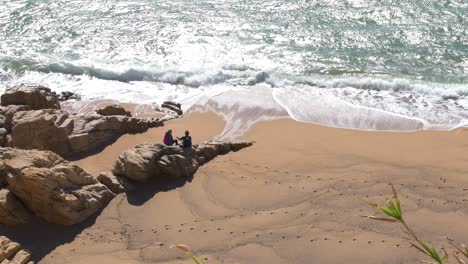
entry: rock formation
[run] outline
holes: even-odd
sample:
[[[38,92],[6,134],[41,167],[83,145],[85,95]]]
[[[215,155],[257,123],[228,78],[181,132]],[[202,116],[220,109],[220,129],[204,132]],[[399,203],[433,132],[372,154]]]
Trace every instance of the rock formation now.
[[[163,126],[163,121],[153,118],[142,119],[119,115],[103,116],[95,113],[79,114],[71,114],[65,111],[58,109],[56,96],[49,89],[42,87],[29,87],[21,86],[7,89],[6,97],[2,95],[2,105],[8,105],[0,108],[0,146],[5,146],[29,149],[50,150],[60,155],[70,155],[93,150],[102,147],[123,134],[130,133],[141,133],[152,127]],[[33,110],[42,107],[49,107],[55,109],[47,109]],[[12,103],[23,103],[28,105],[10,105]]]
[[[115,105],[104,106],[106,107],[101,108],[96,111],[97,113],[103,116],[107,116],[118,115],[131,117],[132,115],[130,111],[126,111],[122,106],[114,104]]]
[[[20,203],[13,199],[8,200],[9,191],[27,208],[36,215],[51,223],[66,225],[72,225],[83,221],[103,207],[109,200],[115,196],[108,188],[78,166],[64,160],[56,154],[50,151],[24,150],[9,148],[0,148],[0,175],[5,175],[8,191],[2,191],[7,198],[6,205],[0,207],[7,208],[0,211],[6,214],[15,221],[25,218],[17,212],[12,215],[10,208],[21,208]],[[0,222],[8,224],[2,217]]]
[[[178,116],[183,115],[183,112],[181,108],[181,104],[169,101],[165,101],[161,106],[163,108],[165,108],[171,111],[176,113]]]
[[[27,209],[25,209],[21,201],[18,200],[15,195],[14,195],[7,189],[0,189],[0,224],[4,224],[10,226],[22,224],[29,222],[31,215]]]
[[[58,101],[62,102],[70,100],[81,101],[81,96],[75,93],[67,91],[63,91],[59,96],[58,94]]]
[[[118,176],[126,177],[134,181],[143,182],[153,177],[167,176],[170,177],[190,177],[195,173],[199,166],[204,164],[211,160],[217,156],[226,154],[232,151],[237,151],[241,149],[252,145],[254,142],[241,141],[236,142],[210,142],[195,146],[191,149],[185,149],[175,146],[168,146],[161,144],[141,144],[122,153],[118,158],[114,164],[113,173]]]
[[[126,179],[127,178],[117,177],[110,172],[102,172],[97,176],[97,180],[101,183],[109,188],[113,193],[118,194],[125,192],[126,190],[130,190],[134,188],[130,184]]]
[[[0,263],[3,264],[34,264],[32,263],[34,262],[30,261],[31,257],[30,253],[23,249],[21,249],[21,245],[17,243],[12,241],[6,237],[4,236],[0,236]]]
[[[11,87],[7,88],[5,92],[1,97],[1,106],[18,105],[25,105],[29,106],[31,110],[48,109],[60,109],[60,105],[57,98],[57,94],[53,92],[48,88],[40,86],[36,86],[18,85],[20,86]]]

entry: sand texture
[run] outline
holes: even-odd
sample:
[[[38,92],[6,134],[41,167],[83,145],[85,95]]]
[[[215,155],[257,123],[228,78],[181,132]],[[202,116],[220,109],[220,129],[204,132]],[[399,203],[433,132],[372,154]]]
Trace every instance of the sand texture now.
[[[170,246],[179,243],[187,244],[207,263],[415,263],[426,258],[411,247],[407,237],[397,224],[372,221],[358,216],[375,213],[363,200],[382,203],[384,195],[392,193],[387,183],[394,183],[400,194],[406,219],[421,237],[438,245],[446,245],[446,236],[468,244],[468,161],[468,130],[462,129],[448,132],[428,131],[409,133],[368,132],[331,128],[296,122],[289,118],[256,123],[242,138],[257,141],[254,146],[238,152],[217,158],[199,169],[194,178],[187,181],[162,182],[157,180],[140,186],[137,192],[119,195],[93,220],[71,232],[61,242],[42,250],[40,244],[49,243],[39,234],[29,234],[29,244],[19,235],[13,236],[34,252],[39,252],[40,263],[191,263],[181,252]],[[110,169],[119,153],[139,143],[159,141],[166,129],[172,128],[177,136],[189,127],[196,142],[210,139],[223,131],[224,121],[212,113],[199,113],[167,123],[165,127],[153,129],[142,135],[125,135],[98,154],[76,162],[91,173]],[[54,233],[63,230],[43,224],[43,230]]]

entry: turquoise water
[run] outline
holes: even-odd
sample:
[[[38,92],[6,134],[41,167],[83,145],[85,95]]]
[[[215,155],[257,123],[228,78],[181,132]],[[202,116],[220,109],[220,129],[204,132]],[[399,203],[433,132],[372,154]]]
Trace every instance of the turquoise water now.
[[[432,124],[453,126],[463,123],[468,115],[465,98],[468,93],[468,1],[430,1],[424,0],[402,1],[312,1],[221,0],[203,1],[173,0],[169,1],[129,0],[108,1],[98,0],[1,0],[0,6],[0,81],[3,86],[21,82],[39,82],[57,89],[76,88],[89,99],[106,98],[139,87],[138,92],[147,95],[133,100],[157,100],[168,89],[172,91],[172,97],[183,97],[183,93],[193,93],[192,89],[204,90],[219,86],[254,86],[262,83],[277,89],[294,87],[301,90],[324,89],[326,94],[356,105],[425,120]],[[110,88],[101,93],[95,91],[97,86],[116,86],[114,93]],[[403,99],[411,95],[416,99],[411,106]],[[364,91],[370,95],[358,95]],[[126,88],[121,82],[129,84]]]

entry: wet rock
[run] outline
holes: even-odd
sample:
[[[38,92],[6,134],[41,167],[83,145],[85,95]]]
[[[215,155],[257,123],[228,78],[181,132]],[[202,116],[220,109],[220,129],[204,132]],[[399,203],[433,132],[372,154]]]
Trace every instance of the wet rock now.
[[[18,86],[10,87],[6,89],[5,93],[1,97],[1,106],[18,105],[27,105],[30,109],[34,110],[45,109],[60,109],[60,105],[59,103],[57,94],[53,92],[48,88],[41,86],[36,86],[20,85]]]
[[[76,165],[65,160],[56,154],[50,151],[24,150],[9,148],[0,148],[0,174],[5,175],[9,190],[33,213],[51,223],[66,225],[72,225],[83,221],[103,207],[114,195],[106,186],[100,183],[92,176]]]
[[[168,146],[161,144],[142,144],[137,146],[122,153],[114,163],[113,174],[131,179],[136,181],[143,182],[153,177],[188,177],[193,176],[199,166],[211,160],[217,156],[226,154],[232,151],[237,151],[241,149],[252,145],[254,142],[241,141],[236,142],[209,142],[196,146],[191,149],[183,149],[179,147],[172,146]]]
[[[165,101],[161,106],[163,108],[165,108],[176,113],[178,116],[183,115],[183,112],[181,108],[181,104],[169,101]]]
[[[101,115],[106,116],[118,115],[131,117],[132,115],[130,111],[126,111],[122,106],[114,104],[115,105],[112,105],[106,106],[100,109],[96,110],[97,113]]]
[[[75,93],[68,91],[64,91],[58,96],[58,100],[61,102],[72,100],[79,101],[81,101],[81,96]]]
[[[12,226],[23,224],[29,222],[31,215],[28,210],[24,208],[23,204],[7,189],[0,189],[0,224]]]

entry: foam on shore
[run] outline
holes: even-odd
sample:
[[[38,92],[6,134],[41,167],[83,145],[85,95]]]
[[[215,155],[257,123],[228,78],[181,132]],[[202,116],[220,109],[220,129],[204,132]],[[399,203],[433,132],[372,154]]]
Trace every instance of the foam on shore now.
[[[364,130],[391,131],[410,131],[426,129],[448,130],[467,125],[468,116],[468,88],[462,85],[452,85],[394,79],[349,77],[341,78],[308,77],[304,78],[285,76],[273,71],[267,72],[244,68],[231,67],[215,72],[208,71],[200,73],[163,73],[166,77],[172,74],[177,81],[162,78],[124,82],[117,79],[100,79],[95,76],[32,72],[2,83],[2,88],[20,83],[37,83],[50,87],[56,92],[71,91],[82,95],[84,102],[66,103],[69,108],[78,112],[96,105],[96,101],[111,101],[143,105],[138,110],[138,115],[152,114],[153,108],[167,100],[180,102],[185,111],[213,110],[225,116],[228,126],[221,136],[228,137],[241,135],[250,125],[258,121],[287,116],[299,121],[319,124],[327,126]],[[197,85],[186,84],[187,79],[197,80]]]

